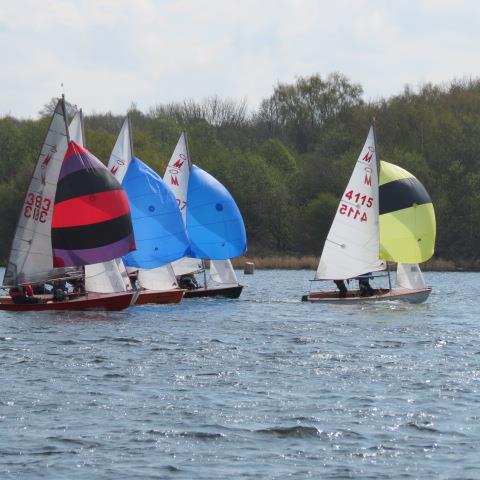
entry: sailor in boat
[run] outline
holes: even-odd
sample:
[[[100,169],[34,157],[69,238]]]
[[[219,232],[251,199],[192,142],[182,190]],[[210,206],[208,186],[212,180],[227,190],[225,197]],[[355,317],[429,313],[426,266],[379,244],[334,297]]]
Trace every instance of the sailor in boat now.
[[[181,276],[178,280],[179,286],[181,289],[194,290],[199,288],[199,285],[193,273],[189,273],[191,274],[185,274]]]
[[[358,280],[359,286],[359,292],[360,296],[364,297],[369,296],[373,296],[375,292],[373,288],[371,286],[369,282],[369,280],[373,278],[371,272],[369,272],[364,274],[357,277],[355,278]]]
[[[69,282],[72,288],[73,293],[77,295],[81,295],[86,293],[84,278],[76,278],[74,279],[70,279]]]
[[[14,304],[35,304],[40,302],[40,299],[34,296],[33,287],[29,284],[22,286],[18,286],[10,288],[9,293],[11,297]]]
[[[66,281],[62,280],[57,280],[53,282],[53,295],[52,300],[55,301],[63,301],[67,299],[67,290]]]
[[[346,286],[344,280],[334,280],[334,282],[337,287],[339,291],[339,297],[343,297],[342,298],[347,296],[347,291],[348,291]]]

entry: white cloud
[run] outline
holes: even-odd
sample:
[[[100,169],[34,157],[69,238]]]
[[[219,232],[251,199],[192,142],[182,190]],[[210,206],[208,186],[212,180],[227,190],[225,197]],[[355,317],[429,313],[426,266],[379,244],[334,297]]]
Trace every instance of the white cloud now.
[[[333,71],[345,73],[353,81],[361,83],[368,97],[397,94],[406,83],[414,85],[427,81],[442,82],[462,75],[475,76],[480,74],[475,47],[480,41],[475,22],[480,9],[474,2],[442,0],[394,2],[366,0],[351,1],[287,0],[109,0],[47,0],[41,3],[35,0],[0,3],[0,43],[2,51],[0,114],[9,113],[19,116],[33,116],[51,97],[60,93],[60,82],[65,84],[68,98],[86,111],[111,111],[122,114],[134,100],[144,111],[158,103],[192,98],[199,99],[212,94],[239,99],[246,98],[251,108],[270,95],[278,81],[285,83],[318,72],[325,75]]]

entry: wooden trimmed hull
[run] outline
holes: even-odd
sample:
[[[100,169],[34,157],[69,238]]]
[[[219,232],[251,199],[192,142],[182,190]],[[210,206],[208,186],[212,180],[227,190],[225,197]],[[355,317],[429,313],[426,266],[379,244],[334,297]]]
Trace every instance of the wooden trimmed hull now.
[[[346,297],[341,297],[337,291],[319,292],[312,292],[302,297],[302,301],[327,303],[336,304],[350,304],[380,301],[394,301],[398,300],[405,301],[412,303],[420,303],[425,302],[431,292],[431,288],[417,289],[394,288],[392,289],[377,289],[375,294],[371,296],[360,296],[358,290],[349,290]]]
[[[130,306],[136,292],[131,292],[109,293],[109,294],[89,292],[85,295],[63,301],[52,301],[50,296],[38,296],[42,302],[35,304],[14,304],[9,296],[0,297],[0,310],[11,311],[48,311],[55,310],[59,311],[74,310],[94,310],[117,311],[122,310]]]
[[[135,305],[154,304],[175,304],[180,302],[184,296],[185,290],[180,289],[170,290],[162,290],[164,291],[156,290],[149,290],[140,290],[137,300],[135,301]]]
[[[209,287],[205,288],[203,287],[193,290],[187,290],[185,293],[185,298],[215,297],[219,297],[235,299],[241,295],[243,289],[243,285],[234,285],[236,286],[220,287]]]

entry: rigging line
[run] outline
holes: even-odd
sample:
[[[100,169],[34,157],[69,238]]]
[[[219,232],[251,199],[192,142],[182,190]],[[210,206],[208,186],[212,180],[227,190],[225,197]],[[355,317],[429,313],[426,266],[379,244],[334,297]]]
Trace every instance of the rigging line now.
[[[340,246],[341,248],[345,248],[346,246],[346,244],[343,244],[335,242],[327,238],[326,241],[327,241],[333,244]]]

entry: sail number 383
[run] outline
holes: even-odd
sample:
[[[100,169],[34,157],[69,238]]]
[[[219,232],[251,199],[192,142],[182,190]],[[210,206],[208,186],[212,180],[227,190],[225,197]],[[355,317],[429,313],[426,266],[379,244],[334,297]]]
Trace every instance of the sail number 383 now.
[[[24,217],[28,219],[32,218],[34,220],[45,224],[51,205],[51,200],[43,197],[39,195],[29,192],[26,197],[25,205],[23,213]]]

